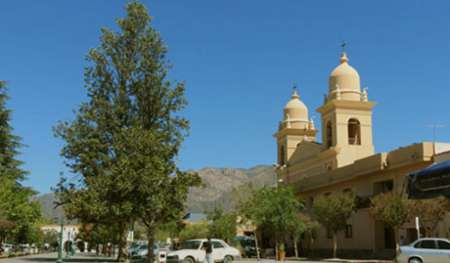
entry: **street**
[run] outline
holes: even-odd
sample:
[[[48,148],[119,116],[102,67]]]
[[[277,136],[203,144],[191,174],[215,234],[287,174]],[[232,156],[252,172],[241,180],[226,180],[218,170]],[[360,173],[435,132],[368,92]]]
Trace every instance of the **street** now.
[[[57,257],[57,253],[52,253],[48,254],[33,255],[24,257],[0,259],[0,263],[30,263],[37,262],[35,263],[44,262],[56,262]],[[100,263],[105,262],[116,262],[113,258],[97,257],[92,254],[78,254],[74,256],[69,258],[65,258],[64,262],[80,263],[91,262],[96,262]],[[333,261],[317,261],[295,260],[286,260],[282,263],[307,263],[330,262],[363,262],[372,263],[377,261],[341,261],[337,260]],[[279,262],[272,259],[263,259],[258,262],[256,259],[245,259],[234,261],[234,263],[274,263]],[[378,261],[385,263],[388,261]]]
[[[44,262],[56,262],[57,257],[57,253],[49,253],[51,254],[46,254],[32,255],[23,257],[11,258],[0,259],[0,263],[21,263]],[[82,263],[87,262],[115,262],[115,260],[111,258],[101,257],[97,257],[92,254],[78,254],[74,256],[69,258],[64,258],[64,262]]]

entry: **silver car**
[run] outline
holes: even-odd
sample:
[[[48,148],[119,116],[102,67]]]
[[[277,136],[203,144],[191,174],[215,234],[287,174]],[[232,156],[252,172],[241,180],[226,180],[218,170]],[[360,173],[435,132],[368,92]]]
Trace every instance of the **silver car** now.
[[[450,242],[448,239],[438,238],[422,238],[424,239],[419,239],[407,246],[400,246],[400,252],[396,259],[398,263],[450,263]]]

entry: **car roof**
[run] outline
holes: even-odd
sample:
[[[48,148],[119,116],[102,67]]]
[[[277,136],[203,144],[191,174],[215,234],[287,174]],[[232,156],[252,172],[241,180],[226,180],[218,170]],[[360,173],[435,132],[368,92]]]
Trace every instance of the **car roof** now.
[[[189,241],[199,241],[204,242],[202,241],[207,241],[206,237],[205,239],[196,239],[186,240]],[[212,237],[211,241],[215,241],[224,242],[223,240],[219,239],[213,239]]]
[[[425,238],[421,238],[417,240],[416,241],[416,242],[420,241],[429,240],[437,240],[450,242],[450,240],[445,238],[430,238],[432,237],[428,238],[429,237]]]

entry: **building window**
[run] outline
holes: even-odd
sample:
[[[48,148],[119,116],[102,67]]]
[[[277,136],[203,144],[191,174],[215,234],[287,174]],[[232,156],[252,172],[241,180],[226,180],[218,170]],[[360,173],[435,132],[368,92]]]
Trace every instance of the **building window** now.
[[[348,224],[347,223],[345,230],[345,238],[352,238],[353,236],[353,234],[352,225]]]
[[[332,138],[332,126],[330,121],[328,121],[326,125],[326,142],[327,148],[329,148],[333,145]]]
[[[393,180],[388,180],[386,181],[385,181],[374,183],[374,191],[373,191],[375,195],[378,194],[382,193],[391,192],[393,189]]]
[[[348,143],[351,145],[361,145],[361,134],[360,123],[357,119],[353,119],[353,118],[348,121]]]
[[[332,239],[332,232],[328,227],[326,230],[326,235],[327,239]]]

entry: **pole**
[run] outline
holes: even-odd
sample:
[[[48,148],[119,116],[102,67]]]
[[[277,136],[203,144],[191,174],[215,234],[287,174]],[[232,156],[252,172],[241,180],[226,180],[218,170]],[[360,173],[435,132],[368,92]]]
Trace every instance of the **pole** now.
[[[59,243],[58,254],[58,258],[56,262],[59,263],[63,263],[63,236],[64,224],[62,220],[61,222],[61,226],[60,230]]]
[[[415,217],[415,222],[417,233],[417,239],[420,239],[420,228],[419,221],[419,217]]]

